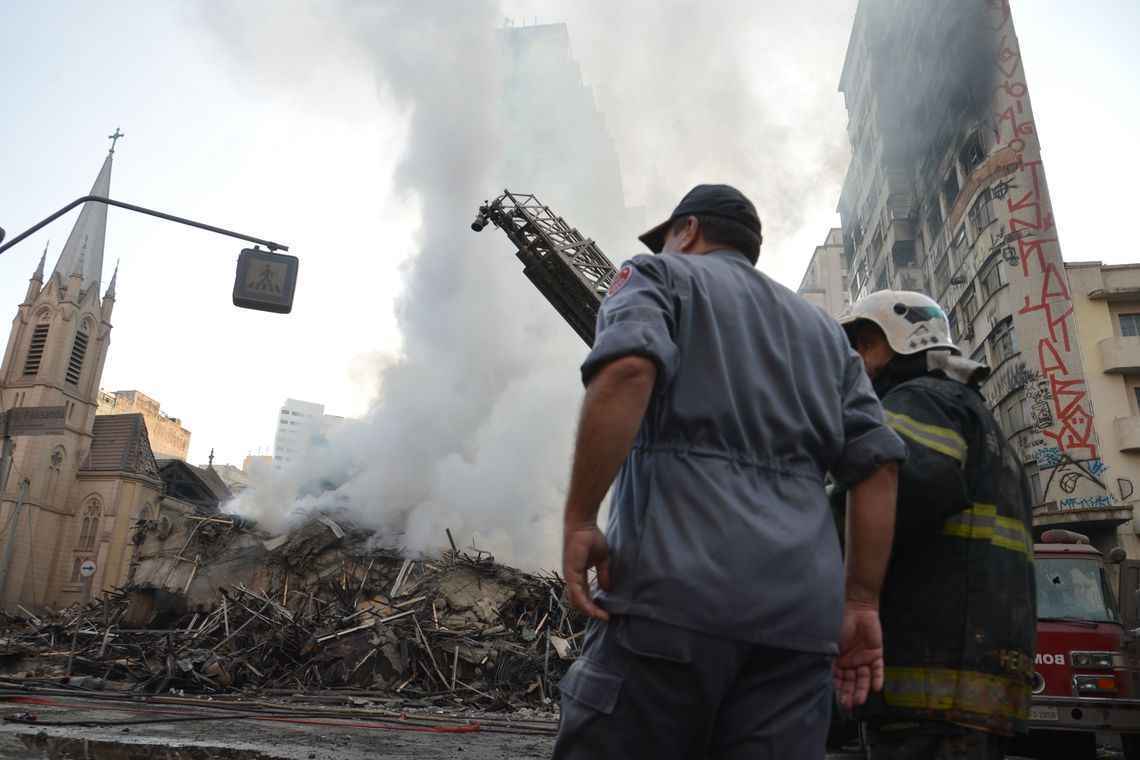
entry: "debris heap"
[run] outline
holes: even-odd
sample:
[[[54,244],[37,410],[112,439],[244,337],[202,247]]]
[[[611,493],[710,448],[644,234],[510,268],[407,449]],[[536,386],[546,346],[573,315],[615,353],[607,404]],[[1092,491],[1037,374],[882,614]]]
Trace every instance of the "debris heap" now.
[[[265,539],[253,527],[235,518],[184,516],[193,527],[176,536],[170,525],[141,525],[140,554],[131,584],[89,604],[43,616],[22,608],[20,618],[0,618],[0,660],[5,672],[88,687],[124,688],[139,693],[178,691],[209,694],[252,689],[275,695],[333,690],[371,696],[396,703],[499,710],[550,705],[557,696],[557,683],[581,648],[585,622],[563,599],[564,584],[558,576],[529,574],[498,564],[484,551],[451,549],[433,558],[408,558],[397,548],[377,546],[375,535],[324,515],[283,536]],[[237,562],[251,569],[227,575],[213,570]]]

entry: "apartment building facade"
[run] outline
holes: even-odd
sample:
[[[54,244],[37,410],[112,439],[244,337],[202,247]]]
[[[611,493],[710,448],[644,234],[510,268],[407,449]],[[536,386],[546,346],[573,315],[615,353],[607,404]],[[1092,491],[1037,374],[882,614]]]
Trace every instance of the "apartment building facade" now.
[[[1023,460],[1035,493],[1034,527],[1066,526],[1086,532],[1102,547],[1122,543],[1132,556],[1140,555],[1131,515],[1135,501],[1126,473],[1117,481],[1111,462],[1117,459],[1112,418],[1094,415],[1093,394],[1100,382],[1089,382],[1083,353],[1098,343],[1082,344],[1077,310],[1058,241],[1025,74],[1008,0],[974,0],[917,4],[899,0],[860,0],[840,84],[849,115],[848,133],[853,153],[839,204],[851,301],[882,288],[920,290],[932,295],[946,310],[955,339],[965,352],[994,370],[982,391]]]

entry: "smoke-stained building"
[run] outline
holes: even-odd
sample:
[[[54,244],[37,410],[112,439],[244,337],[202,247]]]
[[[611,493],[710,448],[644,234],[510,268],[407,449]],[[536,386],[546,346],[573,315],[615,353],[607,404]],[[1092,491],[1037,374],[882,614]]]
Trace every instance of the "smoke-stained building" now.
[[[831,228],[822,245],[816,247],[806,269],[797,293],[832,316],[837,318],[848,308],[850,301],[848,286],[848,275],[843,248],[843,233],[841,228]]]
[[[932,295],[946,309],[955,339],[969,355],[990,365],[994,373],[982,390],[1023,459],[1035,491],[1035,527],[1066,525],[1091,534],[1095,544],[1112,545],[1117,527],[1131,520],[1135,503],[1129,474],[1113,472],[1106,461],[1102,428],[1114,420],[1095,416],[1069,283],[1056,232],[1026,80],[1008,0],[962,0],[915,3],[904,0],[860,0],[840,82],[849,116],[848,132],[853,154],[839,203],[851,300],[884,288],[922,290]],[[1120,533],[1131,555],[1139,547],[1130,525]]]

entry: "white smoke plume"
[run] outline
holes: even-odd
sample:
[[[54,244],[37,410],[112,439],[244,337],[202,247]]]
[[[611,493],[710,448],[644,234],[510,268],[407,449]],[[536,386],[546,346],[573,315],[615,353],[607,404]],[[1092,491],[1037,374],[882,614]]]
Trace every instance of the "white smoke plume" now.
[[[567,27],[503,28],[504,15],[534,9],[495,0],[394,2],[307,5],[287,3],[245,4],[210,23],[256,70],[279,66],[272,51],[304,49],[304,57],[332,56],[373,69],[379,95],[407,118],[407,137],[394,184],[414,200],[422,221],[397,312],[404,342],[399,353],[378,361],[378,397],[364,423],[347,427],[290,472],[249,492],[233,509],[276,526],[298,509],[341,507],[413,552],[446,545],[445,529],[513,564],[531,568],[557,565],[559,513],[565,489],[580,390],[577,369],[586,347],[526,280],[506,238],[492,227],[477,235],[468,228],[477,204],[505,188],[537,194],[618,262],[639,251],[634,236],[641,226],[668,212],[683,192],[699,181],[728,181],[752,195],[766,223],[762,266],[799,270],[827,230],[846,160],[841,103],[835,89],[854,2],[839,0],[811,13],[778,3],[684,4],[568,2],[541,10],[545,21],[566,19]],[[563,29],[568,29],[575,60],[561,57]],[[624,208],[629,201],[646,208],[641,214]],[[595,92],[584,90],[578,63]],[[283,65],[290,72],[305,68],[294,61]]]

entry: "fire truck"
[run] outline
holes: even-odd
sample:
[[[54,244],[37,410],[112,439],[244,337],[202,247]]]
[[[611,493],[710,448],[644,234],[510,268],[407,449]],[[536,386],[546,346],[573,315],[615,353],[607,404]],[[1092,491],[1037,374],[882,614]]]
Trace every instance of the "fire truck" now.
[[[1046,530],[1034,548],[1038,613],[1037,636],[1030,724],[1029,753],[1035,756],[1077,760],[1096,757],[1096,733],[1118,734],[1127,760],[1140,760],[1140,661],[1136,630],[1127,630],[1109,581],[1106,563],[1119,564],[1124,560],[1124,551],[1118,547],[1103,556],[1084,535],[1066,530]],[[1129,585],[1122,577],[1122,596]]]

